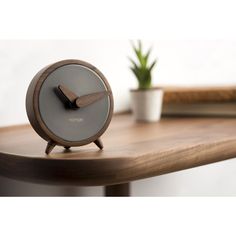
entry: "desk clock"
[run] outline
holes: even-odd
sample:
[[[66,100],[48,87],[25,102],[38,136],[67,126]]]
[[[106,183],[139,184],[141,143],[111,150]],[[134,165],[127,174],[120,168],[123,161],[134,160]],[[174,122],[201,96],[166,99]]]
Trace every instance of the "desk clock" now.
[[[56,145],[62,146],[67,149],[71,147],[85,145],[93,142],[101,149],[104,147],[100,138],[107,128],[111,120],[113,112],[113,97],[111,89],[107,80],[101,72],[94,66],[86,62],[79,60],[63,60],[45,67],[36,74],[29,86],[26,97],[26,109],[29,120],[33,128],[42,138],[48,142],[45,152],[49,154]]]

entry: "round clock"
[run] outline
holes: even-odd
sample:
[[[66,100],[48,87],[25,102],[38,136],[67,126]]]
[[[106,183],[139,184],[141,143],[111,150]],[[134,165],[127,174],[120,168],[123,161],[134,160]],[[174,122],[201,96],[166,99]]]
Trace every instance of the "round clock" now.
[[[28,117],[31,124],[35,131],[44,139],[48,142],[45,153],[49,154],[56,145],[62,146],[67,148],[84,145],[93,142],[102,150],[103,146],[100,137],[105,131],[110,123],[113,111],[113,98],[111,89],[104,75],[94,66],[86,62],[78,60],[63,60],[45,67],[36,74],[29,86],[26,97],[26,108]]]

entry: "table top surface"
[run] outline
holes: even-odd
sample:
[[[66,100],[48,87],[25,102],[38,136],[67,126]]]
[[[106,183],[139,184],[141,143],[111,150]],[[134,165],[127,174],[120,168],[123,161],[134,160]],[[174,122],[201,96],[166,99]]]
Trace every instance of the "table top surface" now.
[[[160,122],[150,123],[136,123],[130,114],[114,115],[111,124],[102,137],[104,145],[104,150],[99,150],[94,144],[78,147],[74,147],[67,151],[61,147],[56,147],[49,156],[44,153],[46,142],[39,137],[29,125],[23,125],[0,128],[0,175],[20,180],[50,184],[92,185],[109,185],[123,183],[185,169],[236,157],[236,119],[230,118],[163,118]]]

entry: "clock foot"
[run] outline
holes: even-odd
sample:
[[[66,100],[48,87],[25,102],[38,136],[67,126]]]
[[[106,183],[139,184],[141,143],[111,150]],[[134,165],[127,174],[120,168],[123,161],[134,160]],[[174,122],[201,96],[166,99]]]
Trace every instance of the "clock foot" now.
[[[49,141],[46,148],[45,153],[48,154],[51,152],[56,145],[57,144],[51,141]]]
[[[70,146],[65,146],[63,147],[67,150],[70,149]]]
[[[103,144],[100,138],[94,141],[94,142],[97,146],[99,149],[103,149]]]

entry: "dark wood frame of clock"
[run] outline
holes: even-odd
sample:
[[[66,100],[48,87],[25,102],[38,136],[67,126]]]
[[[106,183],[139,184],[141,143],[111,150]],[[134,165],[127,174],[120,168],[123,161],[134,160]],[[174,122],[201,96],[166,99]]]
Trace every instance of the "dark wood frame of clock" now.
[[[26,108],[28,117],[31,124],[35,131],[44,139],[49,142],[48,143],[45,151],[48,155],[56,145],[63,146],[66,148],[69,148],[73,146],[80,146],[88,144],[93,142],[101,149],[104,147],[99,137],[104,133],[108,126],[110,122],[112,117],[114,104],[112,92],[109,83],[105,77],[97,68],[90,64],[81,60],[69,59],[70,60],[65,60],[54,63],[47,66],[42,69],[35,75],[30,84],[27,92],[26,99]],[[100,131],[96,134],[84,140],[75,142],[63,140],[57,136],[47,128],[41,117],[39,109],[39,95],[42,84],[47,79],[48,75],[57,69],[61,67],[67,65],[71,65],[69,64],[73,64],[80,65],[86,67],[96,73],[104,83],[108,92],[110,103],[110,107],[108,117],[104,125]]]

